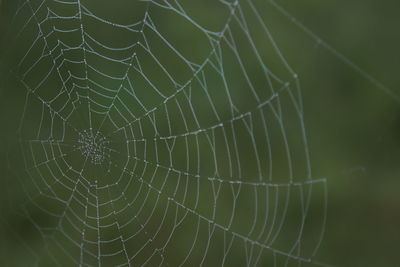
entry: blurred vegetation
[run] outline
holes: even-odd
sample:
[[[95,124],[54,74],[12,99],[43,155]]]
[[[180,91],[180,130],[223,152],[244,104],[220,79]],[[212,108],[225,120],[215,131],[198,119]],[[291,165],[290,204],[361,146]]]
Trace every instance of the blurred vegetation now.
[[[399,251],[400,231],[400,102],[386,92],[387,87],[393,95],[400,95],[399,78],[400,60],[399,5],[398,1],[357,0],[342,2],[309,0],[305,1],[285,0],[275,1],[291,15],[282,14],[271,1],[255,1],[259,12],[286,60],[299,76],[304,112],[305,125],[313,179],[326,178],[328,190],[328,216],[324,238],[315,260],[337,266],[398,266],[400,259]],[[30,12],[22,14],[11,23],[19,1],[0,1],[0,48],[0,117],[1,121],[0,144],[0,218],[0,256],[6,266],[28,266],[35,259],[31,254],[44,256],[45,243],[26,215],[19,208],[20,203],[30,201],[22,188],[20,178],[24,182],[23,166],[19,138],[27,138],[36,129],[41,112],[40,106],[32,107],[24,124],[26,136],[16,135],[25,102],[25,89],[10,70],[15,68],[17,58],[22,55],[32,40],[35,24],[30,22],[27,32],[14,42],[13,37]],[[158,29],[174,41],[174,46],[196,63],[206,56],[210,48],[199,31],[181,18],[154,7],[150,11]],[[147,2],[116,1],[111,4],[105,1],[80,0],[100,17],[124,23],[140,20],[147,9]],[[282,100],[287,134],[293,145],[293,156],[295,160],[295,178],[306,179],[307,171],[299,123],[290,95],[282,92]],[[190,15],[215,30],[224,25],[229,14],[222,6],[215,7],[213,1],[184,2]],[[304,229],[305,252],[319,239],[323,197],[317,185],[311,199],[310,223]],[[182,83],[193,74],[178,59],[153,37],[148,38],[157,57],[169,63],[169,72]],[[274,72],[285,81],[291,79],[290,74],[275,53],[261,29],[255,29],[257,40],[266,61]],[[123,46],[142,38],[134,34],[126,36],[110,27],[99,28],[88,19],[84,23],[87,30]],[[295,192],[287,216],[289,222],[276,245],[286,251],[291,248],[286,243],[299,226]],[[176,88],[163,82],[162,76],[149,59],[140,61],[158,87],[165,87],[166,92],[173,92]],[[180,252],[192,245],[193,230],[188,226],[189,231],[181,233],[168,255],[186,254]],[[275,170],[274,177],[285,177],[287,168],[282,145],[277,143],[274,158]],[[232,90],[241,110],[248,110],[256,105],[250,94]],[[230,116],[224,93],[216,92],[213,96],[219,107],[221,116],[226,119]],[[260,85],[263,81],[254,59],[249,57],[246,66]],[[236,247],[230,263],[239,266],[243,263],[243,247]],[[239,68],[232,64],[227,69],[227,76],[234,85],[244,82],[234,74]],[[108,73],[118,73],[117,67],[91,59],[93,64]],[[213,123],[211,108],[203,108],[198,120],[204,123]],[[141,99],[151,107],[160,102],[159,96],[142,93]],[[49,224],[54,223],[32,205],[30,216]],[[243,213],[243,222],[236,227],[244,231],[247,226],[246,203],[237,210]],[[201,174],[212,176],[212,163],[201,165]],[[254,159],[250,154],[242,157],[244,166],[254,166]],[[205,199],[198,208],[206,212],[210,193],[203,192]],[[245,168],[246,177],[256,176],[256,171],[250,168]],[[70,161],[76,164],[81,161],[79,153],[75,153]],[[218,78],[212,78],[210,87],[222,85]],[[52,86],[60,86],[55,80],[42,95],[50,94]],[[222,215],[230,215],[228,199],[227,206],[220,211]],[[272,267],[273,259],[264,259],[261,264]],[[42,265],[52,266],[52,258],[43,260]],[[103,131],[109,131],[114,127],[106,121]],[[184,124],[175,127],[176,134],[184,131]],[[70,42],[80,41],[81,35],[69,37]],[[271,129],[271,135],[280,136],[279,128]],[[140,87],[149,88],[145,81],[137,80]],[[212,267],[212,257],[219,258],[217,249],[208,263]],[[178,158],[183,166],[186,155],[182,154]],[[167,122],[160,122],[161,128],[167,131]],[[71,55],[71,58],[82,59],[82,54]],[[76,117],[71,121],[83,129]],[[44,65],[37,73],[48,69],[50,65]],[[249,26],[253,25],[254,17],[249,17]],[[125,136],[116,136],[111,141],[117,141]],[[301,25],[315,33],[311,36]],[[83,73],[79,66],[72,70]],[[92,173],[96,173],[96,166],[91,166]],[[37,6],[40,1],[32,1],[32,5]],[[167,158],[160,163],[169,164]],[[284,258],[278,265],[286,264]],[[205,103],[198,101],[198,108]],[[368,74],[360,73],[358,67]],[[176,263],[172,256],[169,262]],[[246,149],[245,143],[239,149]],[[157,200],[150,198],[150,204]],[[189,222],[196,224],[195,218]],[[253,198],[247,204],[252,205]],[[383,85],[376,84],[375,79]],[[67,140],[73,142],[75,137]]]

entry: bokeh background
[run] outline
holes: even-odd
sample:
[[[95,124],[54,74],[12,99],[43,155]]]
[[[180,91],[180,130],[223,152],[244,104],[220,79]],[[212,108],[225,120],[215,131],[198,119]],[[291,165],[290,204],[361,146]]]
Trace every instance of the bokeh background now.
[[[314,260],[336,266],[398,266],[400,262],[399,250],[400,232],[400,100],[399,78],[400,60],[399,5],[397,1],[354,0],[341,2],[308,0],[304,1],[280,0],[275,3],[270,1],[255,1],[259,12],[286,60],[299,76],[304,110],[304,118],[313,179],[326,178],[328,191],[328,206],[324,209],[322,193],[313,197],[311,205],[315,210],[311,217],[316,229],[311,225],[304,231],[304,239],[315,243],[320,234],[321,214],[327,211],[326,232]],[[19,1],[0,1],[1,14],[0,21],[1,61],[0,70],[0,133],[1,147],[0,151],[1,177],[0,181],[1,225],[0,257],[5,266],[25,266],[35,262],[31,250],[43,245],[40,236],[33,230],[29,221],[17,211],[21,202],[26,201],[26,196],[18,180],[24,177],[19,146],[20,136],[16,135],[25,101],[25,90],[10,70],[15,68],[15,58],[26,50],[27,45],[32,39],[26,34],[13,41],[20,21],[25,21],[28,15],[22,14],[13,19]],[[151,17],[176,42],[176,46],[193,56],[193,60],[201,57],[210,49],[202,44],[199,32],[188,26],[175,16],[169,16],[155,8]],[[123,1],[81,1],[99,16],[118,21],[134,21],[144,14],[147,3]],[[215,8],[213,1],[183,1],[193,16],[212,26],[223,25],[227,10]],[[289,222],[277,244],[285,250],[285,239],[298,224],[294,206],[287,216]],[[292,114],[286,121],[288,128],[288,136],[299,143],[298,118]],[[136,37],[132,35],[126,38],[113,34],[112,30],[104,29],[103,35],[120,44],[132,42]],[[285,79],[289,74],[278,59],[271,57],[272,70]],[[262,49],[263,37],[256,42],[269,64],[268,56],[274,54],[268,44]],[[244,95],[240,104],[242,108],[254,107],[254,103]],[[173,74],[185,81],[185,70],[177,65]],[[30,128],[37,129],[37,123],[33,120],[24,123],[28,133]],[[232,263],[242,265],[242,255],[231,256]],[[278,155],[275,164],[283,170],[286,165]],[[84,24],[94,32],[96,24],[88,19]],[[92,62],[104,70],[111,71],[112,66]],[[267,259],[259,263],[263,266],[273,266],[273,261]],[[39,249],[33,253],[45,259],[47,254]],[[51,266],[53,260],[47,259],[39,264]],[[184,232],[179,243],[184,248],[186,240]],[[174,56],[165,54],[166,58],[174,65]],[[178,247],[169,251],[170,255],[179,254]],[[251,165],[251,157],[245,156],[241,159]],[[41,111],[32,109],[32,117],[39,115]],[[149,76],[155,79],[158,73],[149,71]],[[147,102],[159,101],[148,96]],[[203,166],[202,172],[207,173],[209,167]],[[44,71],[49,67],[45,65],[37,72]],[[41,1],[32,1],[32,5],[37,6]],[[205,110],[202,115],[207,118],[209,111]],[[36,214],[41,220],[51,220]],[[246,64],[249,69],[252,64],[250,60]],[[284,265],[286,261],[278,262],[278,266]],[[297,173],[307,173],[299,168]],[[207,264],[213,265],[212,257]],[[244,219],[242,228],[247,227]]]

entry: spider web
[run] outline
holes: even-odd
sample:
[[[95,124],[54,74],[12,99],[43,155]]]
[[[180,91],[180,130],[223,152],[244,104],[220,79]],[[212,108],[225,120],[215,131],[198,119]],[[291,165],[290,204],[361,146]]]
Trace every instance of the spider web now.
[[[43,248],[31,249],[35,264],[95,266],[124,265],[174,266],[179,265],[274,265],[324,265],[314,259],[323,237],[326,217],[326,180],[312,177],[305,130],[299,77],[281,53],[260,11],[265,3],[250,0],[238,1],[205,1],[201,3],[182,1],[115,1],[108,3],[94,1],[24,0],[19,2],[13,21],[16,31],[13,52],[15,66],[13,73],[24,90],[25,96],[18,136],[24,168],[17,175],[27,198],[22,210],[42,240]],[[321,206],[317,215],[311,212],[310,204],[314,196]],[[313,229],[314,235],[307,238],[308,229]]]

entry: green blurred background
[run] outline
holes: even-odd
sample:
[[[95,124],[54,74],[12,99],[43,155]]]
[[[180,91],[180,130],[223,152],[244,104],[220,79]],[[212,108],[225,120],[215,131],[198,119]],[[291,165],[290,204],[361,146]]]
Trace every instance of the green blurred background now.
[[[304,1],[282,0],[274,1],[254,1],[262,18],[286,60],[299,76],[304,112],[304,118],[313,179],[327,178],[328,198],[326,230],[321,246],[313,260],[336,266],[400,266],[400,214],[400,123],[399,80],[400,59],[399,6],[398,1],[386,0],[323,1],[311,0]],[[32,253],[29,246],[38,247],[43,246],[43,241],[31,226],[31,222],[18,212],[19,203],[27,199],[17,178],[25,175],[18,169],[23,168],[16,132],[25,103],[25,89],[9,70],[15,68],[15,60],[21,56],[34,35],[29,35],[37,24],[30,22],[33,27],[13,41],[14,35],[29,16],[29,11],[12,19],[19,1],[1,1],[0,38],[2,46],[0,72],[1,166],[0,195],[2,224],[0,254],[5,266],[30,265],[32,254],[47,258],[41,249]],[[203,58],[210,49],[197,29],[178,16],[152,6],[149,12],[154,22],[182,53],[190,54],[193,61]],[[83,4],[93,10],[97,16],[122,23],[141,20],[148,3],[132,1],[82,1]],[[212,1],[182,1],[189,14],[216,30],[226,22],[229,12]],[[271,44],[265,42],[265,33],[257,27],[256,44],[273,72],[284,80],[291,79],[290,74],[273,51]],[[314,245],[320,234],[321,217],[324,211],[322,191],[318,189],[310,205],[315,211],[310,217],[312,222],[304,232],[304,238]],[[298,121],[289,96],[285,95],[283,111],[288,110],[287,127],[288,139],[293,140],[293,150],[304,152],[302,148]],[[134,34],[126,36],[107,28],[96,29],[96,23],[87,18],[84,24],[88,32],[97,30],[116,44],[123,46],[142,39]],[[154,43],[153,49],[158,57],[163,57],[174,67],[169,70],[180,83],[192,74],[171,54],[162,54],[163,48],[160,44]],[[289,221],[277,245],[285,251],[291,248],[285,245],[285,240],[298,225],[295,206],[290,208],[287,217]],[[301,154],[295,176],[303,180],[307,175],[305,155]],[[229,118],[228,109],[224,104],[226,99],[222,93],[216,93],[215,97],[223,118]],[[237,98],[242,100],[237,105],[245,110],[256,106],[247,92]],[[193,243],[184,236],[193,236],[193,232],[182,233],[176,244],[185,248]],[[284,173],[288,165],[278,151],[274,163]],[[110,74],[116,71],[112,66],[93,59],[92,63]],[[143,94],[143,101],[151,106],[160,101],[157,96]],[[33,120],[24,122],[29,140],[29,129],[38,129],[37,122]],[[147,73],[156,82],[159,74],[149,62]],[[242,255],[238,253],[236,257],[231,255],[231,265],[242,265]],[[252,157],[242,156],[243,166],[253,166]],[[206,122],[211,115],[211,110],[203,110],[199,116]],[[170,259],[179,254],[181,247],[175,247],[168,252]],[[33,118],[41,114],[40,107],[34,107],[30,112]],[[258,264],[264,266],[273,266],[272,259],[265,259]],[[211,175],[208,166],[201,166],[200,174]],[[211,266],[220,264],[211,257],[207,263]],[[79,40],[80,36],[64,37],[72,42]],[[246,67],[252,71],[253,62],[249,58]],[[247,222],[244,218],[238,229],[245,229]],[[294,266],[309,266],[305,263],[290,262]],[[184,130],[182,124],[174,129],[178,133]],[[31,0],[32,5],[36,7],[42,2]],[[76,54],[70,58],[82,59],[82,54]],[[246,15],[251,29],[254,21]],[[44,65],[36,72],[45,71],[48,65]],[[51,266],[51,259],[40,264]],[[236,71],[235,66],[231,66],[227,73]],[[286,15],[280,11],[279,6],[288,11]],[[160,122],[161,128],[167,128],[166,122]],[[284,260],[276,262],[278,266],[284,266]],[[231,81],[241,83],[236,78],[232,75]],[[46,0],[49,6],[58,5]],[[147,60],[142,60],[144,68]],[[48,85],[49,93],[53,86]]]

